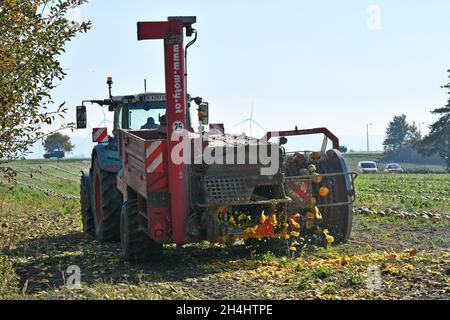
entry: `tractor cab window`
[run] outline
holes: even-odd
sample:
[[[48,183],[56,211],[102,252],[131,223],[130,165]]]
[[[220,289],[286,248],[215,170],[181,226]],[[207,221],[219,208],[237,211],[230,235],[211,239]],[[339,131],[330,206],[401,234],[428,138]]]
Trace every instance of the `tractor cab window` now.
[[[165,101],[155,101],[153,102],[139,102],[119,105],[116,110],[114,123],[116,129],[130,129],[134,130],[149,129],[158,129],[160,126],[161,119],[166,113],[166,105]],[[187,104],[188,109],[187,120],[190,130],[197,131],[200,124],[198,118],[197,106],[192,102]]]
[[[128,104],[125,104],[119,107],[117,120],[116,123],[118,129],[131,129],[135,130],[148,129],[158,129],[160,125],[160,119],[164,116],[166,111],[165,102],[161,101],[149,103],[150,102],[140,102]]]
[[[165,114],[165,109],[152,109],[148,110],[140,109],[129,109],[128,114],[129,123],[128,126],[131,129],[158,129],[160,125],[160,120],[159,122],[160,117]]]

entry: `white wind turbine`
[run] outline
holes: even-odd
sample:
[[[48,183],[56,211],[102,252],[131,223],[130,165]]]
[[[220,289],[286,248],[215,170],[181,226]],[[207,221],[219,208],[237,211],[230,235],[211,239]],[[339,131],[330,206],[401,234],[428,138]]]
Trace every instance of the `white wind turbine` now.
[[[103,116],[103,121],[99,122],[96,127],[99,128],[103,127],[107,127],[107,125],[112,123],[113,122],[107,119],[107,115],[105,111],[104,107],[101,107]],[[88,122],[87,124],[88,131],[87,134],[84,140],[91,139],[92,139],[92,128]],[[91,142],[90,140],[91,144],[93,144],[92,140]]]
[[[255,125],[262,129],[263,130],[265,130],[259,123],[254,120],[254,101],[252,101],[251,112],[250,117],[235,125],[236,126],[234,127],[239,126],[248,122],[249,124],[249,134],[251,138],[252,134],[253,125]]]

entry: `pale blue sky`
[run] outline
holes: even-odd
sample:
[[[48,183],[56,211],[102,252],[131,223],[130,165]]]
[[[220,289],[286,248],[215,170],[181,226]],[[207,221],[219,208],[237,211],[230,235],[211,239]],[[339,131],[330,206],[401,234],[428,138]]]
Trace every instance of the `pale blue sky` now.
[[[341,137],[342,143],[358,150],[365,149],[365,123],[372,122],[373,149],[380,149],[385,127],[394,115],[405,113],[410,121],[424,122],[423,129],[435,119],[429,112],[432,108],[444,105],[448,95],[439,87],[447,81],[446,70],[450,68],[450,0],[410,1],[321,0],[317,1],[244,1],[168,0],[148,1],[140,0],[118,1],[92,0],[80,10],[81,19],[93,21],[93,30],[71,42],[61,60],[68,74],[67,78],[55,91],[55,98],[73,107],[86,98],[106,98],[107,92],[105,78],[110,75],[114,77],[114,94],[129,94],[143,92],[143,79],[148,78],[150,91],[164,90],[162,43],[157,41],[138,42],[136,38],[136,21],[164,20],[170,15],[196,15],[198,22],[195,26],[199,33],[198,42],[190,49],[188,89],[192,95],[201,95],[211,103],[211,122],[224,122],[228,131],[239,132],[248,131],[248,126],[234,127],[237,123],[248,117],[253,99],[255,106],[255,119],[267,129],[282,130],[298,127],[326,126]],[[367,7],[377,5],[381,10],[381,26],[377,31],[367,28]],[[103,118],[99,107],[93,107],[89,113],[90,126],[96,126]],[[85,153],[90,144],[77,149],[75,154]],[[89,136],[88,129],[74,133],[82,137]],[[255,130],[254,135],[263,134]]]

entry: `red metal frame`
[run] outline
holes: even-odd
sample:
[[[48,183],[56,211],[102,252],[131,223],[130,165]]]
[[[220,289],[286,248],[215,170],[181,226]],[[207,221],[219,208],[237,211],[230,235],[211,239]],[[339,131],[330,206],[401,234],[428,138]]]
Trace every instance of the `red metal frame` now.
[[[275,131],[267,132],[265,137],[263,138],[267,140],[267,141],[271,139],[273,137],[283,137],[292,136],[305,135],[320,134],[324,134],[333,144],[333,149],[339,149],[339,139],[332,133],[326,128],[322,127],[320,128],[304,129],[298,130],[300,129],[295,128],[295,130],[285,131],[281,131],[277,132]]]
[[[187,118],[185,69],[183,37],[184,23],[180,21],[167,21],[163,22],[138,22],[138,40],[160,39],[164,39],[165,75],[167,112],[166,110],[168,146],[166,157],[168,163],[169,191],[169,198],[172,242],[178,244],[189,242],[189,238],[186,234],[186,225],[189,213],[189,197],[188,172],[186,164],[176,164],[171,161],[171,153],[178,141],[171,141],[174,131],[175,123],[182,124],[182,129],[186,128]],[[148,214],[149,221],[155,220],[157,213],[150,210]],[[183,132],[175,132],[175,135],[181,136]],[[179,124],[176,128],[180,128]]]

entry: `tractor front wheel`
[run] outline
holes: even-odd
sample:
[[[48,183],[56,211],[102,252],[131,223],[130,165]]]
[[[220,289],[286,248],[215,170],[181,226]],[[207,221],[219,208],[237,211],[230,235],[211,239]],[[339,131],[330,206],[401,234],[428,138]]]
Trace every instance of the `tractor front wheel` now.
[[[123,204],[120,220],[120,233],[122,253],[125,259],[125,260],[133,262],[142,262],[150,260],[152,258],[161,254],[163,246],[153,241],[144,231],[139,229],[138,210],[137,200],[128,200]]]
[[[97,238],[101,241],[118,241],[120,236],[119,230],[120,218],[120,214],[123,201],[123,196],[117,188],[116,185],[116,174],[104,171],[100,167],[97,156],[94,160],[92,179],[92,207],[95,225],[95,233]]]
[[[91,187],[89,178],[88,174],[83,173],[80,183],[80,197],[82,216],[83,232],[94,237],[95,233],[95,225],[91,202]]]

